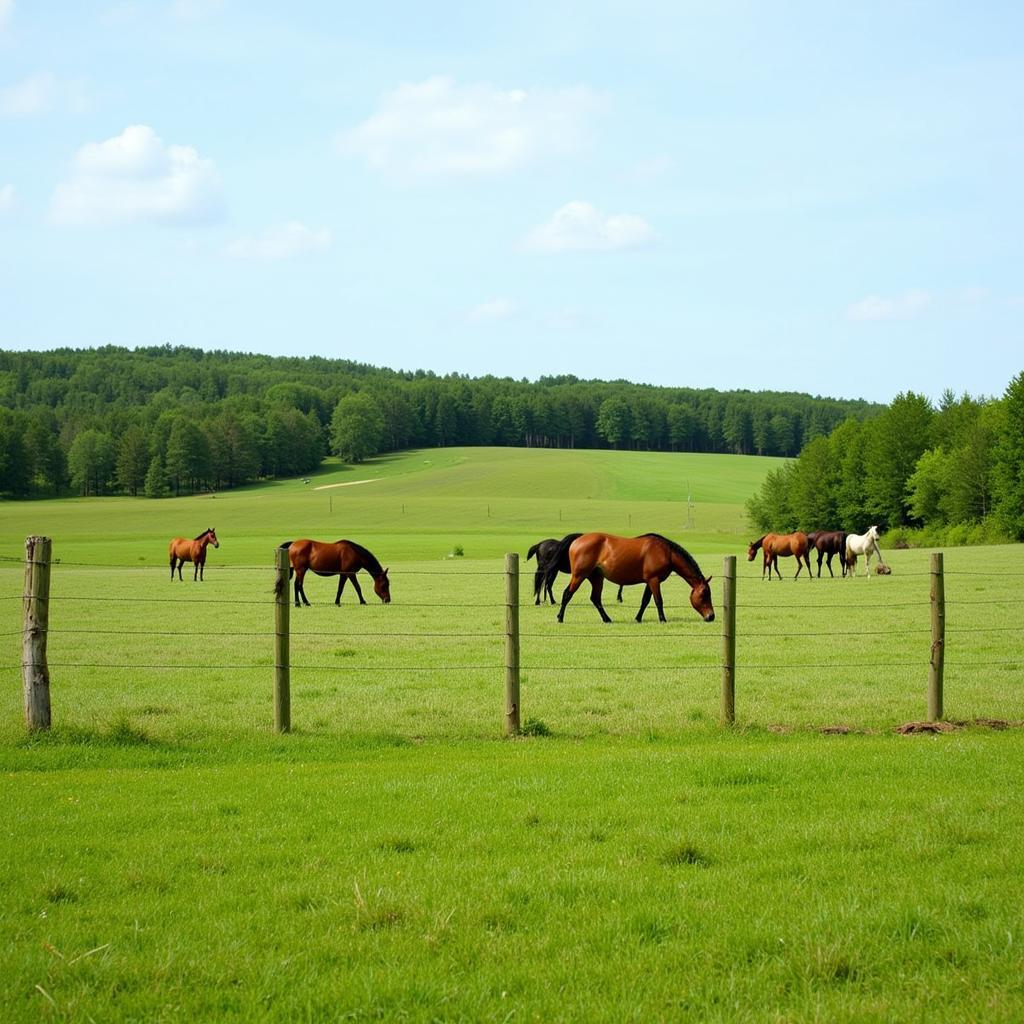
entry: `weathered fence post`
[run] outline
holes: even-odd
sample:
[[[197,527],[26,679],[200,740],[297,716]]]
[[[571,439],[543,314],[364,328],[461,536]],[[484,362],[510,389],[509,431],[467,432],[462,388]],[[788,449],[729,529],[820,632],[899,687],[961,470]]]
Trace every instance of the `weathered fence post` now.
[[[933,552],[931,556],[930,579],[931,635],[931,649],[929,669],[928,696],[928,721],[934,722],[943,718],[943,686],[945,631],[945,614],[943,552]]]
[[[290,732],[290,648],[289,623],[290,606],[289,581],[289,556],[287,548],[276,548],[275,623],[275,670],[274,693],[274,727],[276,732],[283,733]]]
[[[51,538],[30,535],[26,540],[25,581],[23,595],[23,647],[22,666],[25,720],[29,730],[49,730],[51,725],[50,681],[47,660],[51,555]]]
[[[506,554],[505,572],[506,582],[506,631],[505,654],[505,732],[508,737],[518,735],[520,731],[520,646],[519,623],[519,553],[511,552]]]
[[[735,630],[736,608],[735,604],[736,584],[736,557],[728,554],[723,561],[722,641],[721,715],[723,724],[730,725],[735,722]]]

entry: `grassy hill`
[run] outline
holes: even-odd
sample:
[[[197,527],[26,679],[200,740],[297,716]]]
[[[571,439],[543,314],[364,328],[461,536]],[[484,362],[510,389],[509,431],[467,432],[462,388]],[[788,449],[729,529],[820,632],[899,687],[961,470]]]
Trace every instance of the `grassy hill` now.
[[[266,562],[274,543],[299,536],[358,539],[391,560],[442,557],[459,543],[469,558],[496,558],[508,550],[522,550],[539,538],[592,529],[622,533],[661,532],[696,552],[733,550],[747,534],[742,505],[779,459],[718,455],[496,448],[449,448],[406,452],[350,466],[329,461],[310,478],[283,480],[230,492],[157,500],[125,498],[73,499],[0,504],[0,554],[19,555],[27,534],[51,535],[65,558],[83,551],[109,563],[160,564],[166,561],[165,541],[176,534],[193,536],[212,524],[223,543],[216,560],[224,564]],[[694,498],[688,514],[687,494]]]

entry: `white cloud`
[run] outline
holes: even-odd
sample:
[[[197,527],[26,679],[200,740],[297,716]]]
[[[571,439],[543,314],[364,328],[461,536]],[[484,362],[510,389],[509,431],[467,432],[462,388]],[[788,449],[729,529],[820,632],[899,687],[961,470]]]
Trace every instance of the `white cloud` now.
[[[436,76],[419,83],[403,84],[382,97],[375,113],[340,138],[340,148],[346,153],[360,157],[373,169],[400,178],[491,175],[504,173],[554,156],[562,156],[577,150],[583,141],[587,119],[598,103],[593,93],[583,87],[558,91],[526,90],[498,90],[487,84],[460,85],[450,77]]]
[[[4,30],[11,19],[13,15],[15,6],[14,0],[0,0],[0,31]]]
[[[57,78],[51,73],[43,71],[33,75],[0,91],[0,115],[7,117],[27,117],[39,114],[51,109],[56,103],[58,92]]]
[[[331,245],[331,233],[327,228],[313,229],[296,220],[280,225],[272,226],[258,236],[244,236],[233,241],[226,248],[228,255],[239,259],[263,261],[277,261],[326,250]]]
[[[468,318],[471,322],[480,323],[503,321],[512,318],[517,313],[518,308],[514,302],[505,298],[496,298],[477,306],[469,313]]]
[[[221,184],[213,162],[200,156],[192,146],[166,145],[149,126],[134,125],[126,128],[122,134],[98,143],[85,144],[75,155],[70,180],[58,184],[51,201],[51,219],[58,224],[80,226],[138,222],[173,223],[195,223],[215,219],[222,211]]]
[[[931,305],[933,296],[927,290],[913,289],[895,297],[885,297],[871,294],[847,308],[847,318],[856,321],[879,321],[909,319],[919,315]]]
[[[629,214],[605,214],[589,203],[577,200],[568,203],[558,209],[548,221],[532,229],[524,242],[527,249],[556,253],[572,251],[615,251],[641,247],[650,244],[655,238],[653,230],[643,218]]]
[[[1,215],[13,209],[15,201],[15,190],[12,184],[0,185],[0,215]]]

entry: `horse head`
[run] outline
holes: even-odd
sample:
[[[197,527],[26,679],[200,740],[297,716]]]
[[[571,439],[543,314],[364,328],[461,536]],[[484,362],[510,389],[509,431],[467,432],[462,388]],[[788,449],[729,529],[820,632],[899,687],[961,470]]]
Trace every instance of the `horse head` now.
[[[391,602],[390,588],[388,576],[388,570],[386,567],[381,573],[374,577],[374,588],[375,592],[382,602],[386,604]]]
[[[216,535],[215,529],[211,527],[207,530],[207,534],[209,537],[210,544],[211,542],[215,548],[219,548],[219,542]]]
[[[752,561],[755,559],[757,552],[761,546],[763,541],[763,537],[750,543],[748,547],[747,556],[748,561]]]
[[[705,622],[713,622],[715,617],[710,588],[711,576],[702,579],[691,587],[690,601],[692,606],[701,616]]]

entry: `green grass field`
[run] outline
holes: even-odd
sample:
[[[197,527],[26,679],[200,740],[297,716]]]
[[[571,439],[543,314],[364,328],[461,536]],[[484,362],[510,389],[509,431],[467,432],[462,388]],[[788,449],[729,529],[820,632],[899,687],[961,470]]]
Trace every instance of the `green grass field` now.
[[[414,452],[237,492],[161,501],[71,500],[0,505],[0,789],[8,812],[1,836],[0,936],[3,1020],[373,1020],[1016,1021],[1024,1017],[1022,731],[974,725],[945,735],[896,735],[895,725],[924,718],[929,647],[928,552],[885,550],[892,577],[761,583],[759,563],[748,563],[742,505],[774,461],[701,455],[454,449]],[[545,537],[583,529],[664,533],[688,547],[707,574],[720,576],[724,554],[738,554],[737,728],[718,725],[720,628],[695,616],[678,577],[665,585],[668,624],[632,622],[640,588],[604,595],[614,623],[604,627],[582,591],[559,626],[550,607],[534,607],[529,563],[522,559],[522,707],[533,736],[503,740],[503,555]],[[1024,721],[1019,611],[1024,603],[1024,547],[947,551],[946,717]],[[273,549],[294,536],[358,539],[390,566],[394,603],[354,606],[350,590],[336,609],[334,580],[307,580],[312,608],[292,611],[292,735],[272,734]],[[27,738],[21,721],[20,645],[23,538],[35,532],[54,538],[50,657],[55,730]],[[168,580],[166,541],[214,525],[219,534],[202,584]]]

